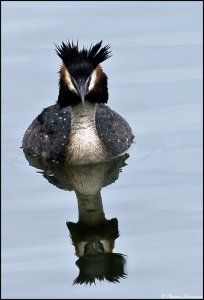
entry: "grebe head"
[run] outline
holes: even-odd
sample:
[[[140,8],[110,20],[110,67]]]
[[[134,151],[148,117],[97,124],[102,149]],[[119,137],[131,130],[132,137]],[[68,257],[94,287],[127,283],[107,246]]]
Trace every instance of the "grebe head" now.
[[[68,41],[66,44],[63,41],[61,46],[56,46],[56,52],[58,56],[62,59],[62,64],[60,69],[59,92],[58,102],[62,107],[70,105],[76,105],[87,100],[91,102],[100,103],[107,103],[108,99],[108,92],[107,77],[99,64],[108,59],[111,55],[110,49],[110,45],[102,46],[102,41],[93,46],[92,45],[86,49],[83,47],[80,51],[78,47],[78,41],[75,46],[75,44]]]

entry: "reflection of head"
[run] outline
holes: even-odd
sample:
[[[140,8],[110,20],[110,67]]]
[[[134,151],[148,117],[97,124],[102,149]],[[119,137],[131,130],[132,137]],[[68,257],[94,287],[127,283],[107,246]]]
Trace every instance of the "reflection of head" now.
[[[116,218],[114,218],[110,220],[106,220],[106,219],[102,222],[94,226],[90,226],[90,225],[80,221],[76,223],[71,222],[67,222],[67,226],[69,230],[73,245],[75,246],[76,255],[79,256],[83,255],[84,251],[82,250],[81,249],[81,243],[79,242],[84,242],[102,240],[106,241],[106,245],[105,250],[107,252],[112,252],[114,245],[115,239],[119,238],[118,221]]]
[[[79,268],[79,273],[78,277],[74,280],[73,284],[90,284],[94,283],[98,279],[99,281],[106,280],[114,283],[119,282],[119,278],[126,278],[127,275],[124,270],[125,262],[124,255],[116,253],[101,253],[94,255],[85,255],[79,258],[76,262],[76,264]]]
[[[70,232],[70,234],[73,244],[75,247],[76,254],[79,258],[76,262],[76,264],[79,268],[79,276],[74,280],[73,284],[90,284],[95,283],[95,280],[106,280],[110,282],[119,282],[119,278],[124,278],[128,275],[124,271],[125,260],[124,255],[117,253],[112,253],[114,247],[115,239],[119,238],[118,221],[115,217],[114,219],[108,220],[105,219],[101,222],[93,226],[86,223],[80,221],[76,223],[71,222],[67,222],[67,226]]]

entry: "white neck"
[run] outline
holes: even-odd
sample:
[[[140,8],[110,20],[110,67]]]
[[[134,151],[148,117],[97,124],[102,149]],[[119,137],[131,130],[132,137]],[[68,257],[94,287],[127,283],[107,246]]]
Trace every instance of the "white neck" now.
[[[81,103],[75,106],[71,106],[71,130],[69,142],[66,157],[68,161],[72,164],[80,164],[95,163],[106,160],[108,156],[100,139],[97,132],[95,121],[96,103],[92,103],[85,100],[84,105]]]

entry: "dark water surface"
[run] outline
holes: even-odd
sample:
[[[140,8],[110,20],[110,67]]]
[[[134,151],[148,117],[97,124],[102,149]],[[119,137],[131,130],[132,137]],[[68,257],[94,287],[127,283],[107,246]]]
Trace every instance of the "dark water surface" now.
[[[54,299],[83,298],[158,298],[170,296],[201,296],[202,288],[202,139],[202,2],[70,2],[11,2],[3,1],[2,7],[2,224],[2,298]],[[56,103],[58,91],[58,73],[60,61],[55,53],[53,42],[60,43],[67,38],[78,40],[80,45],[89,45],[103,39],[105,44],[110,43],[113,54],[112,58],[102,64],[109,78],[109,106],[128,120],[136,137],[136,142],[129,151],[129,158],[89,168],[63,170],[57,164],[46,164],[34,157],[25,157],[20,147],[23,134],[31,122],[43,108]],[[74,253],[83,254],[84,245],[91,239],[97,244],[88,243],[86,251],[92,251],[95,246],[114,253],[107,255],[100,254],[87,259],[79,259]],[[79,268],[81,272],[78,282],[104,275],[110,280],[120,282],[96,281],[96,285],[72,284],[79,274]],[[96,231],[90,231],[89,224],[94,224]]]

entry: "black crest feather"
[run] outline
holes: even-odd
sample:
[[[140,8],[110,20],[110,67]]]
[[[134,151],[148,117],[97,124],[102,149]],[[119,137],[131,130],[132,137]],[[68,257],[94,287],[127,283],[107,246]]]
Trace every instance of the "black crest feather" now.
[[[106,60],[110,57],[112,56],[110,49],[110,45],[105,45],[107,46],[102,47],[102,41],[99,42],[93,46],[91,45],[89,49],[85,49],[84,46],[82,50],[79,50],[78,45],[78,40],[76,44],[76,45],[68,40],[66,44],[64,42],[59,46],[55,44],[56,48],[56,52],[58,56],[62,59],[66,66],[68,66],[74,63],[80,63],[84,61],[92,65],[93,69],[94,68],[99,64]]]

